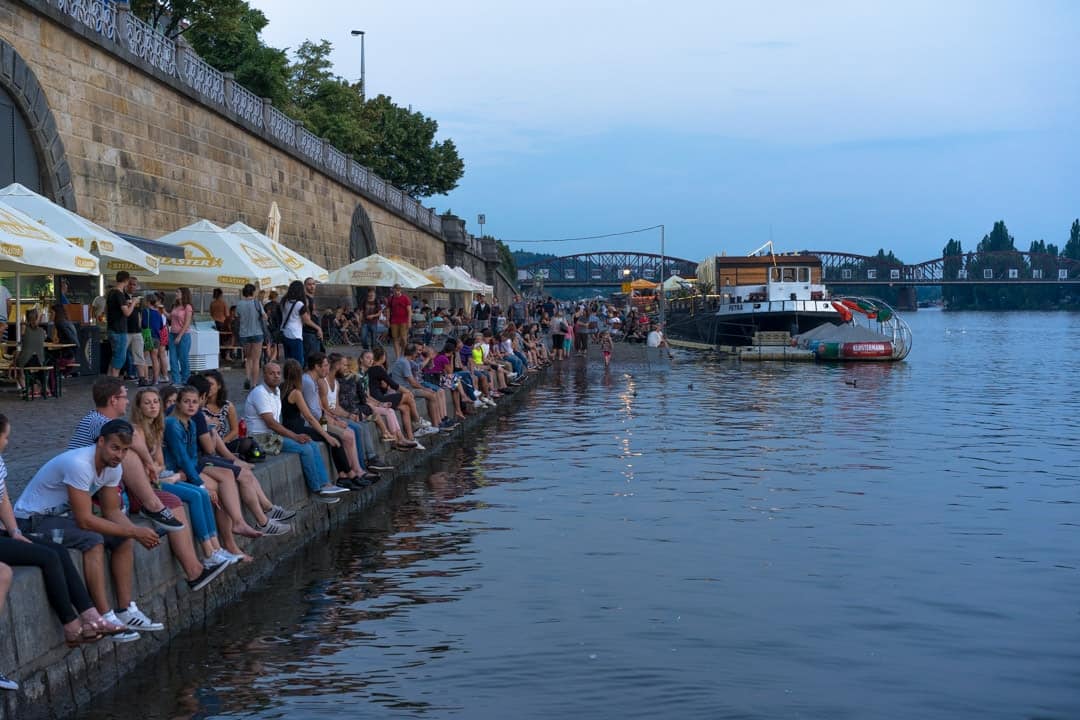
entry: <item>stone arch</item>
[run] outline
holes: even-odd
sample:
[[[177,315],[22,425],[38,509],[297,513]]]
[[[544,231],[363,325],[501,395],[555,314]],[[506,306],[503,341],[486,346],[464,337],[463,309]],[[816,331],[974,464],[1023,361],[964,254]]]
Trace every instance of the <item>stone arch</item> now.
[[[70,168],[67,161],[63,143],[44,91],[32,70],[11,44],[0,38],[0,86],[8,95],[25,122],[37,160],[40,179],[41,193],[71,211],[76,211],[76,200]]]
[[[378,252],[375,236],[371,221],[363,207],[362,203],[358,203],[354,211],[351,224],[349,250],[350,254],[350,263],[367,256]]]

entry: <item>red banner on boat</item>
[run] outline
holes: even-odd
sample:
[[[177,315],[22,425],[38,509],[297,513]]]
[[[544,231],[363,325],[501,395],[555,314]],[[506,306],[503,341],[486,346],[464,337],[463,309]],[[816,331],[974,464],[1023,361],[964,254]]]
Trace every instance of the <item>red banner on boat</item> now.
[[[891,342],[886,341],[882,342],[864,342],[844,343],[841,349],[841,358],[888,358],[892,356],[893,350]]]

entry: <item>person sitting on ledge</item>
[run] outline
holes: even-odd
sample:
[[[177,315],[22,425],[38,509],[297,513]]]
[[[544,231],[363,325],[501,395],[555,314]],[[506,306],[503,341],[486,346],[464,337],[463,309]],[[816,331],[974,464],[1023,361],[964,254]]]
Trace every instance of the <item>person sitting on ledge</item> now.
[[[330,364],[325,354],[320,351],[315,351],[306,357],[306,370],[301,377],[301,393],[312,418],[322,425],[323,429],[338,441],[340,448],[334,449],[331,445],[331,455],[342,454],[347,462],[343,469],[335,458],[335,464],[338,468],[338,484],[351,489],[360,489],[371,483],[375,478],[366,478],[366,472],[361,461],[356,437],[342,420],[326,410],[325,404],[329,401],[323,386],[329,373]]]
[[[368,469],[362,427],[359,423],[359,414],[346,412],[339,405],[340,384],[337,378],[344,359],[340,353],[332,353],[329,357],[325,357],[305,375],[303,382],[303,392],[307,402],[310,396],[309,408],[317,405],[321,408],[327,431],[339,439],[347,453],[354,470],[359,467],[358,479],[355,484],[360,488],[377,481],[379,477],[378,473]],[[314,379],[314,384],[307,382],[309,377]]]
[[[225,441],[225,437],[238,436],[238,419],[227,398],[224,378],[219,370],[213,369],[189,377],[189,383],[200,392],[201,414],[195,417],[198,428],[198,441],[203,458],[218,466],[230,469],[238,468],[239,472],[234,472],[242,501],[256,521],[256,529],[267,535],[283,534],[290,531],[292,527],[282,522],[293,517],[296,513],[274,504],[267,497],[253,471],[254,465],[238,457],[234,448],[239,448],[238,444],[231,447]],[[217,411],[211,411],[211,397],[216,401]]]
[[[374,422],[382,437],[390,434],[385,422],[371,407],[358,401],[357,387],[360,380],[356,357],[345,357],[334,352],[331,356],[331,374],[336,384],[336,399],[337,409],[351,417],[358,423],[366,420]],[[394,468],[378,455],[376,450],[365,446],[366,458],[366,469],[378,471]],[[336,363],[333,359],[335,354],[339,358]]]
[[[341,488],[331,483],[317,445],[306,432],[294,432],[282,422],[282,399],[279,387],[282,381],[282,368],[277,363],[269,362],[263,368],[263,381],[250,392],[246,400],[244,414],[249,433],[256,434],[274,433],[282,437],[282,450],[299,456],[305,480],[310,491],[314,493],[319,501],[329,504],[340,502],[340,495],[349,491],[345,488]]]
[[[162,488],[182,498],[190,509],[192,530],[185,530],[170,536],[169,545],[187,577],[189,588],[200,591],[229,565],[242,559],[223,550],[218,543],[211,499],[206,489],[183,481],[180,474],[168,471],[163,452],[164,442],[165,412],[158,390],[151,387],[140,389],[136,394],[131,413],[134,434],[132,448],[144,462],[151,466]],[[192,533],[208,558],[201,565],[195,556]],[[177,514],[184,512],[183,508],[177,508]]]
[[[359,358],[359,375],[360,381],[357,386],[357,396],[360,403],[368,405],[377,414],[381,415],[390,432],[390,436],[384,436],[382,440],[390,442],[396,450],[422,450],[426,449],[412,437],[411,423],[407,425],[407,434],[403,428],[402,423],[410,423],[409,413],[402,413],[400,423],[395,412],[396,405],[401,403],[403,397],[395,393],[390,399],[386,399],[386,394],[377,389],[372,370],[375,366],[373,351],[363,350]]]
[[[425,399],[430,419],[430,426],[441,430],[452,426],[454,422],[447,417],[444,400],[441,390],[437,386],[433,388],[425,386],[419,378],[419,364],[414,365],[418,354],[418,346],[414,343],[407,343],[404,350],[404,354],[392,364],[390,376],[392,380],[397,386]]]
[[[135,453],[123,455],[122,468],[124,485],[132,499],[132,511],[141,506],[141,514],[152,521],[159,528],[167,532],[176,532],[185,526],[172,513],[171,508],[179,507],[182,503],[175,495],[155,490],[144,466]],[[127,414],[128,398],[127,390],[121,378],[105,376],[94,381],[92,392],[95,408],[80,420],[67,446],[69,450],[94,445],[103,426],[111,420],[122,418]]]
[[[123,461],[132,444],[133,428],[126,419],[113,419],[102,426],[96,442],[92,445],[67,451],[54,457],[39,469],[15,504],[14,511],[18,527],[24,534],[63,531],[63,547],[79,550],[83,555],[83,568],[87,586],[95,607],[111,625],[125,625],[130,632],[111,635],[116,642],[128,642],[139,639],[138,631],[161,631],[165,626],[152,620],[139,610],[132,597],[134,554],[133,539],[150,550],[159,545],[159,536],[152,528],[133,525],[123,510],[119,488]],[[120,610],[114,611],[110,606],[105,573],[105,549],[110,550],[113,587]],[[94,514],[92,497],[96,494],[100,505],[100,516]]]
[[[51,541],[51,537],[42,535],[27,536],[19,529],[6,488],[7,470],[0,457],[0,521],[4,529],[4,536],[0,536],[0,560],[7,565],[22,566],[35,566],[41,569],[47,599],[63,625],[64,638],[68,647],[97,641],[108,635],[128,632],[123,625],[110,623],[103,618],[93,604],[82,578],[75,567],[69,552],[60,545]],[[6,416],[0,414],[0,454],[7,448],[12,426]],[[0,583],[4,586],[0,596],[0,610],[11,579],[9,574],[0,572]],[[0,675],[0,689],[15,689],[4,685],[3,675]]]

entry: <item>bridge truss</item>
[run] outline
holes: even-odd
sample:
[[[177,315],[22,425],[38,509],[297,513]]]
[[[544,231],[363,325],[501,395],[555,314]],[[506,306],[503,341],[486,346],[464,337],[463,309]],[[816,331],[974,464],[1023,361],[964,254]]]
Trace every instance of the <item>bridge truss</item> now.
[[[661,259],[664,266],[663,278],[676,274],[682,277],[694,277],[699,262],[657,254],[615,251],[599,251],[552,258],[523,266],[518,269],[518,282],[524,288],[531,287],[540,282],[545,286],[614,286],[630,280],[642,278],[656,282],[661,278]]]
[[[868,285],[876,284],[937,285],[979,283],[1017,283],[1080,284],[1080,261],[1060,256],[1017,251],[971,252],[960,255],[937,258],[913,265],[890,262],[884,258],[837,252],[807,250],[802,253],[818,256],[822,261],[825,284],[833,286],[849,284]]]

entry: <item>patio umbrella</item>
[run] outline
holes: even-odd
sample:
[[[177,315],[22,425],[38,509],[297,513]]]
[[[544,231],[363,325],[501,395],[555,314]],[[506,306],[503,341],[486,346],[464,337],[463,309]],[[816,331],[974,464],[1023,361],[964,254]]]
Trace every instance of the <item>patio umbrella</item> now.
[[[631,290],[637,290],[654,289],[658,287],[658,284],[642,278],[640,278],[631,282]]]
[[[158,259],[111,232],[18,183],[14,183],[0,190],[0,201],[42,224],[80,248],[113,260],[106,267],[111,270],[125,269],[130,270],[137,269],[146,270],[155,274],[158,272]]]
[[[440,281],[444,289],[449,291],[470,292],[468,293],[477,292],[477,284],[469,280],[457,273],[450,267],[446,265],[438,265],[424,270],[425,274]]]
[[[403,288],[414,289],[430,285],[431,281],[428,277],[411,269],[400,263],[376,253],[368,256],[336,270],[330,274],[328,283],[364,287],[390,287],[398,283]]]
[[[269,252],[285,269],[289,274],[292,280],[303,280],[310,276],[319,282],[326,282],[330,279],[328,271],[315,263],[245,224],[239,221],[228,226],[226,230]]]
[[[689,288],[693,286],[692,282],[677,275],[672,275],[664,281],[662,285],[665,292],[671,292]]]
[[[16,278],[16,337],[21,340],[21,326],[18,321],[21,311],[21,275],[26,274],[38,275],[71,274],[97,275],[99,271],[98,259],[72,244],[62,237],[14,208],[0,202],[0,272],[14,273]]]
[[[493,296],[494,289],[492,286],[482,282],[471,275],[465,269],[460,266],[455,266],[452,270],[465,279],[473,284],[475,288],[475,292]]]
[[[184,248],[184,258],[161,258],[158,276],[147,278],[154,286],[185,286],[207,288],[226,287],[239,288],[250,282],[260,289],[289,284],[291,276],[279,262],[261,247],[206,220],[201,220],[157,240]]]

